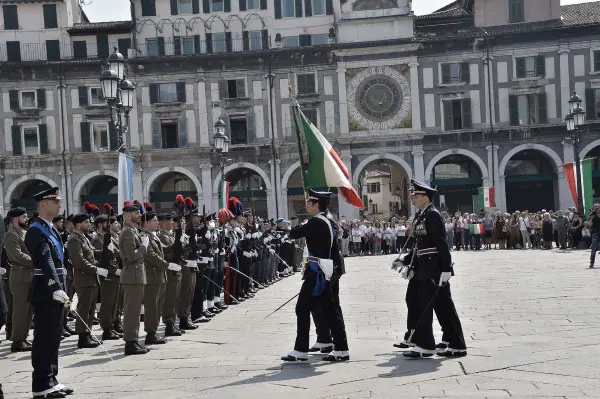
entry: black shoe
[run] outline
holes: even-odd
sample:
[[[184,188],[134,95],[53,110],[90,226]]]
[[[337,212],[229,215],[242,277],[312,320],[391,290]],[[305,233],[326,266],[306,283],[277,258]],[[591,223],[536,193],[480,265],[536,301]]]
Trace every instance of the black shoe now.
[[[214,314],[208,310],[206,310],[202,312],[202,315],[208,318],[212,318],[215,317],[215,314]]]
[[[100,324],[100,320],[98,318],[94,317],[93,320],[93,325],[98,325]]]
[[[26,341],[22,341],[18,342],[13,342],[11,346],[11,352],[28,352],[32,350],[32,346]]]
[[[179,329],[182,330],[194,330],[198,328],[199,327],[195,325],[191,323],[192,322],[188,319],[180,319]]]
[[[348,361],[351,359],[350,358],[349,354],[339,355],[330,354],[322,358],[323,361],[336,362],[341,362]]]
[[[102,335],[102,340],[117,340],[121,338],[117,333],[109,329],[106,330],[105,329]]]
[[[447,343],[441,342],[440,343],[436,345],[436,351],[441,352],[445,351],[447,349],[448,345]]]
[[[71,336],[71,334],[64,330],[63,330],[61,335],[63,339],[64,338],[67,338]]]
[[[66,324],[63,326],[63,331],[65,331],[71,335],[75,335],[77,333]]]
[[[63,386],[58,390],[66,395],[70,395],[74,394],[74,390],[70,388]],[[63,384],[58,384],[61,385]]]
[[[170,324],[166,324],[165,331],[165,337],[178,336],[182,336],[182,331],[176,329],[173,323],[168,323]]]
[[[145,340],[145,345],[149,345],[166,344],[167,341],[163,338],[159,337],[155,332],[151,333],[148,333]]]
[[[119,338],[123,338],[123,334],[118,332],[113,329],[111,331],[114,333],[112,334],[116,334]]]
[[[394,347],[402,349],[407,349],[413,347],[414,345],[409,344],[405,341],[402,341],[402,342],[394,344],[393,345]]]
[[[465,350],[455,350],[450,348],[436,354],[438,356],[450,358],[451,357],[462,357],[467,356],[467,352],[465,348]]]
[[[97,340],[93,340],[88,334],[79,334],[78,348],[82,349],[85,348],[95,348],[99,346],[100,344]]]
[[[123,327],[121,323],[115,323],[113,326],[113,330],[118,333],[121,334],[123,334]]]
[[[56,391],[54,392],[49,393],[42,395],[34,395],[33,398],[36,399],[40,398],[41,399],[51,399],[62,398],[66,398],[67,394],[61,391]]]
[[[410,351],[404,352],[403,355],[404,356],[408,358],[425,358],[432,357],[433,355],[433,353],[424,353],[413,351],[412,350]]]
[[[222,310],[226,310],[228,307],[229,306],[223,303],[219,302],[215,304],[215,308],[216,307]]]
[[[210,308],[209,307],[208,311],[214,314],[218,314],[222,312],[222,310],[215,306],[214,306]]]
[[[198,317],[194,319],[193,318],[193,323],[203,323],[210,322],[211,320],[211,318],[209,318],[203,315],[202,315]]]
[[[132,355],[137,355],[144,354],[148,353],[148,349],[145,348],[139,345],[136,341],[131,341],[133,342],[126,342],[125,346],[125,350],[124,352],[125,356]]]

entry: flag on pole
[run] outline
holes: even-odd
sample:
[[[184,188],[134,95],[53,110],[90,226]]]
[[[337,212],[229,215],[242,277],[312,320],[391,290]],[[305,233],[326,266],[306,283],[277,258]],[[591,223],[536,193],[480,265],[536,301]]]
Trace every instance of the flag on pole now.
[[[221,180],[219,187],[219,209],[228,208],[228,203],[230,192],[230,182],[225,180]]]
[[[292,100],[292,111],[294,126],[297,138],[300,158],[302,180],[305,191],[311,188],[326,187],[336,187],[340,195],[350,204],[359,209],[365,209],[362,201],[349,180],[350,176],[348,170],[330,144],[318,130],[301,111],[297,101]]]
[[[495,188],[493,187],[481,187],[478,189],[479,193],[479,204],[480,208],[486,208],[495,207]]]
[[[121,207],[125,201],[132,201],[133,195],[133,180],[132,176],[133,168],[133,158],[123,153],[119,153],[118,174],[118,206]]]
[[[580,187],[582,187],[583,207],[585,214],[591,209],[593,200],[592,178],[593,164],[594,158],[589,158],[581,161],[581,178]],[[565,174],[573,200],[576,206],[579,207],[578,201],[576,181],[576,168],[575,161],[571,163],[563,164],[562,166],[565,172]]]

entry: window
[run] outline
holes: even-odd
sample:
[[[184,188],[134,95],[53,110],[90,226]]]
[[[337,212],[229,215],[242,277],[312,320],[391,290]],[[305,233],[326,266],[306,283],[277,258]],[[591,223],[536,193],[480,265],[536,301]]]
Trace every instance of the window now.
[[[109,142],[109,132],[107,123],[92,123],[91,129],[92,139],[91,137],[92,147],[92,151],[97,152],[109,151],[110,147]]]
[[[367,186],[367,193],[379,193],[381,190],[381,186],[380,182],[375,182],[377,183],[368,183]]]
[[[142,16],[156,16],[156,0],[141,0],[141,12]]]
[[[147,39],[147,50],[148,56],[153,57],[159,56],[159,46],[158,39]]]
[[[245,144],[249,143],[248,136],[248,129],[247,121],[245,116],[231,116],[230,119],[231,141],[231,144]]]
[[[512,23],[524,22],[524,0],[509,0],[509,22]]]
[[[19,28],[18,14],[16,5],[3,5],[4,29],[7,30],[18,30]]]
[[[314,126],[318,128],[318,112],[316,108],[312,108],[308,109],[302,109],[303,114],[304,114]]]
[[[87,43],[84,39],[80,41],[73,41],[73,55],[74,59],[83,59],[87,58]]]
[[[224,10],[224,0],[210,0],[211,8],[211,12],[223,12]]]
[[[18,41],[7,41],[6,43],[7,59],[10,62],[19,62],[21,61],[20,42]]]
[[[514,126],[523,125],[545,124],[547,122],[546,93],[539,93],[537,94],[531,94],[515,95],[509,96],[509,102],[510,124]]]
[[[195,53],[194,37],[190,37],[182,37],[181,46],[181,53],[185,55],[191,55]]]
[[[227,48],[226,41],[226,37],[225,33],[213,33],[212,36],[212,40],[213,52],[226,52]]]
[[[238,79],[223,80],[219,81],[219,95],[221,99],[244,98],[246,98],[245,85],[245,79],[242,78]]]
[[[591,120],[596,119],[600,119],[600,89],[596,89],[590,88],[591,89],[586,89],[585,94],[585,102],[584,102],[586,109],[586,119]]]
[[[456,179],[464,179],[473,177],[478,176],[474,170],[472,170],[471,162],[454,162],[450,163],[439,163],[435,165],[433,172],[433,180]]]
[[[248,32],[249,42],[249,50],[260,50],[264,47],[262,46],[263,42],[262,31],[250,31]]]
[[[192,0],[178,0],[178,13],[181,14],[191,14],[193,11]]]
[[[29,126],[24,125],[22,128],[22,141],[23,155],[36,155],[40,154],[40,151],[38,126],[33,125]]]
[[[20,108],[25,109],[37,108],[37,104],[36,91],[31,90],[33,91],[22,91],[20,97],[21,99]]]
[[[312,35],[311,38],[311,45],[322,45],[329,44],[329,35],[327,34],[320,34],[316,35]]]
[[[442,64],[442,84],[460,83],[464,82],[468,83],[470,82],[470,78],[469,63],[449,63],[447,64]]]
[[[260,5],[260,0],[246,0],[246,10],[257,10],[261,8]]]
[[[296,79],[297,93],[300,94],[312,94],[316,93],[315,74],[298,74]]]
[[[100,88],[90,88],[89,91],[89,104],[92,105],[105,105],[104,97],[103,96],[102,89]]]
[[[295,8],[295,0],[281,0],[282,4],[282,14],[283,18],[292,18],[296,17]],[[278,1],[280,0],[275,0]]]
[[[326,11],[325,0],[311,0],[312,6],[312,14],[313,16],[324,15],[326,14]]]
[[[158,102],[162,103],[177,102],[177,90],[176,83],[164,83],[158,85]]]
[[[537,77],[545,75],[545,56],[532,56],[530,57],[520,57],[515,59],[516,65],[516,74],[517,78],[524,78]]]
[[[59,40],[47,40],[46,43],[46,50],[47,60],[53,61],[54,60],[60,60],[61,56],[60,55],[60,44]]]
[[[593,54],[593,71],[597,72],[600,71],[600,51],[594,51]]]
[[[465,129],[468,129],[472,127],[471,116],[471,99],[456,99],[456,100],[443,101],[444,123],[444,127],[446,131]]]
[[[297,36],[294,36],[290,37],[283,37],[282,40],[282,47],[289,48],[299,47],[299,37]]]
[[[44,28],[47,29],[51,29],[56,28],[58,27],[57,20],[57,13],[56,4],[44,4],[43,6]]]
[[[120,38],[117,43],[118,47],[118,50],[123,56],[126,60],[128,57],[128,50],[132,48],[131,39],[132,38]]]
[[[179,133],[178,124],[176,120],[162,120],[161,123],[162,145],[163,149],[175,148],[179,148]]]
[[[372,213],[376,213],[374,214],[378,213],[378,207],[376,203],[373,203],[372,206]]]

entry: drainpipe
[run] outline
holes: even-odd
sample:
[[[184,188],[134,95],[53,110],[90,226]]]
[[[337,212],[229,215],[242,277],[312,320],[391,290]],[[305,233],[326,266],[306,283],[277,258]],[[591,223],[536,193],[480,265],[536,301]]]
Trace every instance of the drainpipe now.
[[[58,87],[59,91],[60,114],[61,128],[62,150],[63,175],[65,191],[66,213],[70,214],[69,206],[71,194],[68,185],[68,172],[66,156],[66,140],[69,138],[65,132],[65,124],[64,111],[65,107],[63,99],[64,99],[63,95],[65,94],[66,86],[64,79],[63,71],[61,69],[58,73],[59,77],[59,83]]]

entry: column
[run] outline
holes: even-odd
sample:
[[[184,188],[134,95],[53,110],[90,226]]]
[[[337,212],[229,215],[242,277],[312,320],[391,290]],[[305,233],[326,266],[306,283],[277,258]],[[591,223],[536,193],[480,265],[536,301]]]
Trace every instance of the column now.
[[[0,214],[4,216],[6,213],[5,209],[7,210],[7,208],[5,208],[4,197],[5,196],[4,185],[4,175],[0,175],[0,192],[2,196],[2,198],[0,201]]]
[[[507,212],[506,195],[506,177],[505,175],[501,175],[500,177],[499,175],[499,182],[496,188],[496,203],[497,207],[499,207],[502,212]]]
[[[419,78],[418,63],[416,62],[409,63],[410,71],[411,93],[412,120],[412,130],[418,132],[422,130],[421,123],[420,103],[419,94]]]
[[[201,209],[204,204],[207,210],[212,210],[216,211],[218,206],[218,192],[214,202],[213,201],[213,195],[212,166],[211,164],[200,164],[201,172],[201,181],[202,189],[201,198],[199,192],[199,208]]]
[[[277,197],[276,200],[277,200],[274,204],[278,205],[275,210],[277,217],[283,217],[290,218],[286,211],[283,203],[284,199],[281,194],[281,160],[276,158],[275,163],[275,179],[272,181],[274,193]]]
[[[267,190],[267,202],[268,218],[277,218],[277,210],[275,204],[275,196],[276,194],[274,189],[275,185],[276,172],[275,171],[275,164],[271,158],[268,162],[270,169],[270,179],[272,187]]]
[[[568,101],[571,96],[570,82],[569,59],[569,54],[570,52],[568,48],[562,48],[558,51],[560,60],[560,68],[561,110],[556,113],[564,117],[569,111]],[[580,96],[584,97],[585,93],[579,93]]]
[[[494,146],[488,145],[486,149],[488,153],[488,160],[487,164],[488,170],[488,176],[482,176],[483,180],[483,187],[494,187],[497,185],[499,173],[498,168],[498,152],[499,146],[495,145]]]
[[[345,63],[338,63],[338,70],[337,68],[338,77],[339,106],[340,128],[340,135],[347,135],[349,131],[348,110],[347,103],[346,74]]]
[[[423,157],[425,153],[422,145],[415,145],[412,150],[413,160],[413,167],[414,179],[418,181],[425,181],[425,174],[424,159]]]
[[[133,195],[133,199],[138,199],[143,202],[144,201],[149,201],[150,191],[150,187],[145,187],[144,183],[147,177],[144,173],[145,171],[141,164],[137,163],[135,157],[133,161],[132,182],[133,187],[132,189]],[[124,204],[116,204],[121,208]],[[147,193],[148,197],[145,197]],[[118,209],[114,211],[119,211]]]
[[[359,214],[359,210],[353,206],[347,203],[342,197],[338,195],[338,199],[339,217],[345,216],[347,220],[352,220],[358,218]],[[350,182],[352,182],[352,173],[351,164],[352,156],[350,150],[346,149],[342,149],[340,156],[342,161],[348,170],[350,175]],[[357,191],[358,189],[356,186],[355,188]],[[364,205],[367,206],[367,204]]]
[[[557,174],[558,191],[559,203],[560,209],[566,209],[575,206],[575,201],[570,191],[569,184],[562,167],[558,167]],[[575,155],[573,143],[569,137],[568,139],[563,139],[562,143],[563,149],[563,161],[565,164],[574,162]]]

